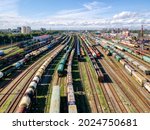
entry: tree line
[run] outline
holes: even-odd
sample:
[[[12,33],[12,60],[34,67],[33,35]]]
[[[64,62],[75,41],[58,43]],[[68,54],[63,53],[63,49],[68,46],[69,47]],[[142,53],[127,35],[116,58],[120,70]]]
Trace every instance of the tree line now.
[[[6,33],[0,32],[0,45],[6,45],[7,44],[19,42],[31,39],[34,37],[32,36],[39,36],[45,34],[51,34],[49,35],[58,33],[58,31],[48,31],[44,32],[38,31],[32,31],[32,33],[28,34],[22,34],[20,33],[16,34],[10,33]]]

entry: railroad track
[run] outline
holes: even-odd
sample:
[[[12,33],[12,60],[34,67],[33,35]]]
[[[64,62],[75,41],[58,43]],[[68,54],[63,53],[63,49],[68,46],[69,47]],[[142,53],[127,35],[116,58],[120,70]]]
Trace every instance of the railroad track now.
[[[105,97],[107,95],[109,99],[108,98],[109,102],[109,107],[112,113],[113,112],[118,112],[116,113],[121,112],[125,112],[123,113],[127,112],[127,111],[120,99],[118,95],[114,89],[114,86],[109,83],[100,83],[101,87],[102,86],[104,92],[105,90]]]
[[[88,76],[91,89],[94,100],[95,104],[94,102],[95,106],[94,108],[98,109],[95,111],[100,112],[104,112],[105,111],[105,107],[104,109],[104,111],[100,103],[100,101],[97,93],[96,90],[95,84],[93,83],[93,79],[92,78],[89,70],[91,69],[87,69],[88,67],[87,68],[85,64],[87,63],[83,64],[85,65],[85,68]],[[113,112],[114,112],[113,108],[110,101],[108,100],[111,100],[108,96],[107,92],[104,90],[106,89],[102,87],[102,91],[105,92],[104,96],[105,96],[106,101],[107,99],[107,105],[108,105],[110,110]],[[84,45],[84,49],[86,50],[87,54],[89,57],[90,59],[89,53],[91,53],[86,45]],[[92,63],[92,60],[91,61]]]
[[[90,87],[92,91],[92,94],[94,98],[94,101],[95,105],[94,105],[96,109],[97,114],[98,113],[102,113],[103,112],[101,106],[99,98],[97,93],[95,84],[94,83],[93,79],[91,75],[92,75],[90,71],[89,66],[88,67],[87,63],[85,63],[84,66],[86,70],[87,75],[89,80]]]
[[[116,79],[116,75],[114,71],[114,70],[111,69],[111,65],[110,67],[109,64],[104,60],[105,61],[101,62],[103,65],[104,66],[108,66],[104,68],[106,69],[105,70],[108,72],[111,72],[109,74],[113,80],[119,87],[124,93],[126,96],[130,101],[139,113],[141,110],[139,107],[138,105],[137,107],[136,101],[132,99],[132,96],[126,91],[126,87],[125,89],[121,81],[117,78]]]
[[[116,92],[113,85],[108,84],[109,87],[113,95],[119,106],[122,113],[124,113],[128,112],[124,105],[120,99],[120,98]]]
[[[112,78],[113,76],[114,81],[117,83],[120,88],[124,93],[129,100],[135,108],[136,108],[137,112],[144,112],[144,109],[143,111],[142,106],[140,106],[137,102],[136,98],[133,98],[137,96],[134,92],[133,88],[132,91],[128,90],[131,89],[132,87],[129,86],[134,86],[133,85],[133,84],[131,85],[129,79],[126,79],[128,78],[123,75],[125,74],[120,73],[120,69],[117,74],[116,76],[116,73],[112,70],[116,70],[116,66],[115,68],[114,66],[107,63],[109,61],[104,61],[104,65],[109,66],[110,70],[109,68],[109,72],[111,69],[111,73],[110,74]],[[124,82],[121,81],[119,77],[124,77]],[[127,84],[126,85],[125,87],[123,83]],[[127,88],[128,85],[128,89]]]
[[[127,111],[120,99],[118,95],[114,89],[114,86],[110,83],[106,83],[109,81],[105,81],[105,80],[104,78],[103,82],[99,82],[100,85],[102,89],[106,99],[108,103],[109,108],[111,112],[127,112]],[[100,62],[101,65],[101,59],[100,59],[97,61]]]
[[[6,113],[11,113],[15,112],[15,111],[17,107],[25,92],[28,87],[28,86],[32,80],[34,76],[34,75],[36,72],[32,74],[32,77],[27,81],[29,82],[26,82],[24,86],[26,86],[21,90],[22,91],[17,94],[19,95],[16,95],[16,96],[13,100],[11,104],[10,104],[8,108],[5,112]]]
[[[105,84],[105,88],[104,86],[105,89],[107,86],[107,90],[111,98],[112,96],[112,98],[115,97],[115,98],[114,102],[116,99],[116,103],[118,103],[120,108],[121,108],[121,111],[127,112],[127,110],[123,104],[123,103],[119,101],[121,101],[120,98],[117,97],[119,97],[117,93],[116,95],[116,91],[112,89],[113,88],[112,85]],[[111,101],[114,106],[115,103],[115,101],[114,103],[112,99]],[[115,66],[113,69],[114,70],[116,70]],[[110,66],[108,64],[104,66]],[[104,90],[103,88],[103,92],[106,92]],[[126,82],[129,82],[127,79]],[[110,89],[111,87],[111,92],[110,93]],[[118,73],[120,72],[116,71],[114,72],[118,72]],[[110,104],[109,101],[108,103]],[[110,67],[112,67],[111,65]],[[109,85],[110,87],[108,87]],[[115,106],[114,108],[116,108]],[[108,60],[109,60],[109,59],[108,58]],[[114,78],[114,75],[113,76]],[[124,75],[123,74],[123,76],[124,76]],[[119,84],[118,83],[118,85],[119,85]],[[129,85],[130,85],[130,84],[129,83]],[[107,99],[108,99],[108,98],[107,97]],[[119,99],[119,100],[118,101],[118,99]],[[148,107],[148,106],[147,105],[147,107]],[[139,109],[140,109],[140,108],[139,107]],[[142,110],[141,111],[142,113]]]
[[[150,110],[150,103],[149,105],[148,100],[147,102],[144,96],[145,95],[142,95],[138,89],[136,89],[138,88],[134,86],[136,85],[132,85],[131,82],[128,82],[131,87],[130,87],[135,94],[139,97],[144,104],[142,105],[146,104],[144,105],[147,106]],[[121,70],[119,65],[115,64],[115,62],[113,63],[116,65],[123,77],[124,80],[125,78],[127,82],[128,79],[125,75],[124,77],[124,72]]]
[[[26,89],[25,86],[22,90],[22,93],[26,93],[25,92],[28,87],[28,86],[32,80],[34,76],[34,75],[36,72],[33,74],[32,75],[32,76],[29,81],[29,82],[26,83],[26,87],[27,85]],[[13,109],[12,108],[14,107],[15,108],[19,105],[16,103],[15,107],[13,103],[12,105],[14,106],[12,107],[9,107],[12,109],[9,110],[8,108],[9,111],[6,112],[15,112],[11,110]],[[20,96],[20,100],[18,100],[19,97],[16,97],[15,102],[18,101],[20,101],[23,95],[21,96]],[[60,48],[56,48],[51,54],[57,50],[58,49]],[[37,71],[39,69],[38,67]],[[44,63],[44,62],[43,61],[43,63]],[[41,66],[41,65],[40,64],[40,66]],[[16,109],[14,109],[14,110],[15,110]]]
[[[129,62],[127,62],[128,64],[129,65],[133,68],[146,79],[149,81],[150,81],[150,75],[147,75],[138,68],[131,63]]]
[[[127,52],[124,52],[125,54],[136,60],[140,63],[144,65],[145,66],[150,67],[150,64],[139,58]]]
[[[57,47],[49,53],[46,55],[46,59],[45,58],[45,57],[39,60],[32,65],[25,71],[16,79],[16,83],[14,80],[13,84],[8,91],[4,93],[0,100],[0,107],[2,106],[9,97],[17,87],[25,77],[27,77],[28,74],[33,70],[34,70],[34,72],[29,79],[24,85],[24,86],[20,91],[20,92],[16,94],[19,94],[19,97],[17,96],[12,100],[15,101],[15,105],[12,101],[7,111],[9,112],[10,110],[10,112],[15,111],[10,109],[12,108],[16,108],[14,107],[17,103],[17,106],[22,97],[28,86],[28,85],[36,72],[38,69],[47,58],[58,49],[59,49],[61,45],[60,45]],[[6,86],[5,90],[7,88]],[[3,90],[4,92],[4,89]]]
[[[110,110],[112,112],[127,112],[127,111],[120,99],[118,95],[114,89],[112,84],[108,83],[105,83],[104,79],[102,84],[102,82],[99,82],[100,85],[106,99]],[[98,61],[101,65],[101,60],[99,60]]]
[[[124,72],[123,72],[122,68],[118,64],[116,64],[116,62],[115,63],[113,58],[108,58],[108,56],[106,56],[108,59],[104,61],[110,64],[108,65],[107,66],[112,65],[110,66],[112,68],[112,70],[114,70],[115,72],[119,72],[117,74],[119,74],[119,77],[123,77],[121,79],[124,79],[125,83],[128,85],[129,88],[128,89],[131,89],[131,91],[134,93],[134,95],[133,94],[131,94],[132,96],[136,97],[137,96],[138,98],[140,98],[140,100],[142,100],[142,103],[145,103],[146,106],[147,108],[150,107],[148,101],[145,101],[144,95],[141,96],[141,94],[140,91],[137,90],[137,88],[135,87],[134,83],[132,83],[129,81],[129,78],[127,78],[128,76],[125,76]],[[116,73],[115,73],[113,71],[114,75],[112,77],[117,77],[118,75],[116,75]],[[116,76],[114,76],[115,74]],[[102,50],[101,51],[103,52]],[[105,66],[106,66],[106,63]],[[114,66],[114,65],[116,65]],[[121,83],[121,81],[120,82]],[[104,54],[105,55],[105,54]],[[119,80],[119,79],[118,79]],[[119,83],[119,82],[118,82]],[[118,85],[119,85],[119,84]],[[131,86],[132,86],[132,87]],[[123,88],[122,88],[123,89]],[[129,92],[130,93],[130,92]],[[142,99],[141,99],[142,98]],[[148,110],[148,109],[147,110]]]
[[[115,113],[115,110],[113,105],[111,101],[111,97],[109,95],[107,91],[104,83],[99,82],[101,88],[106,100],[109,107],[109,109],[111,113]]]
[[[150,64],[146,62],[141,59],[140,59],[137,57],[131,54],[126,52],[125,54],[129,56],[144,66],[148,68],[150,68]],[[129,62],[127,63],[131,66],[137,71],[144,77],[150,81],[150,75],[145,75],[145,73],[143,72],[138,68],[134,65],[132,63]]]

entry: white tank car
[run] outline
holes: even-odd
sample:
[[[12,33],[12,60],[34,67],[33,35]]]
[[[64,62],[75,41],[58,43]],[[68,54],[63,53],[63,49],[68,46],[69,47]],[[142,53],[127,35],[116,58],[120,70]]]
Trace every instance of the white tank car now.
[[[26,95],[30,95],[31,96],[32,94],[32,97],[34,93],[34,89],[32,88],[27,88],[26,92],[25,93]]]
[[[2,78],[4,76],[3,72],[0,72],[0,78]]]
[[[33,78],[33,82],[34,80],[37,84],[38,83],[40,79],[38,78],[40,77],[36,76]]]
[[[43,75],[44,70],[40,68],[38,71],[39,73],[40,71]]]
[[[37,83],[33,81],[29,84],[29,87],[33,87],[35,90],[37,86]]]
[[[23,96],[23,97],[20,102],[19,104],[19,108],[21,106],[26,106],[24,107],[28,108],[31,102],[31,101],[30,97],[26,96]]]
[[[42,65],[40,68],[41,69],[45,70],[46,68],[46,67]]]
[[[42,74],[42,73],[38,71],[35,75],[36,76],[40,78],[41,78]]]

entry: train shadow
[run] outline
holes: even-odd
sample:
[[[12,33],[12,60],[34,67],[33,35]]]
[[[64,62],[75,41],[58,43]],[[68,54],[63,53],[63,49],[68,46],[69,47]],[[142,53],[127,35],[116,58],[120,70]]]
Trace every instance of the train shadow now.
[[[86,95],[84,94],[75,94],[76,103],[77,107],[78,113],[91,113],[91,109]]]
[[[61,96],[60,99],[60,113],[68,113],[68,109],[67,100],[67,96]]]
[[[72,70],[73,85],[75,94],[75,98],[77,107],[78,113],[90,113],[91,111],[89,103],[86,95],[84,91],[83,85],[81,79],[80,73],[79,71],[78,62],[87,62],[86,61],[86,59],[82,59],[81,61],[81,59],[78,61],[78,59],[76,55],[75,55],[73,59],[73,64],[72,68],[73,72]]]
[[[45,106],[46,101],[46,97],[44,98],[36,98],[36,104],[35,102],[31,105],[35,105],[34,106],[33,108],[32,106],[29,112],[32,113],[30,112],[36,113],[34,112],[39,113],[44,113],[44,111],[43,107],[38,107],[41,106]]]
[[[100,82],[105,83],[113,83],[113,82],[111,78],[107,73],[103,67],[100,62],[97,61],[97,63],[103,75],[103,80]]]
[[[84,58],[79,58],[78,61],[81,62],[86,62],[86,59]]]

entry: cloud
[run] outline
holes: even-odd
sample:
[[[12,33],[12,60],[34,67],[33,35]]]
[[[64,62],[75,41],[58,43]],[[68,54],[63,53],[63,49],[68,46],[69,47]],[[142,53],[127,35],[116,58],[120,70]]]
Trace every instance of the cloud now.
[[[81,8],[69,10],[62,10],[58,12],[57,11],[54,15],[41,19],[37,19],[27,18],[19,15],[19,13],[17,9],[19,0],[12,0],[10,3],[9,0],[5,0],[7,1],[2,4],[1,3],[1,7],[5,5],[5,6],[7,9],[6,13],[4,15],[4,11],[1,15],[0,13],[0,23],[1,23],[0,27],[6,28],[10,27],[10,28],[18,26],[27,25],[31,26],[34,28],[40,28],[41,26],[49,28],[51,27],[54,28],[66,27],[67,28],[75,28],[80,27],[93,26],[94,24],[98,24],[97,20],[96,20],[98,17],[99,19],[101,14],[108,11],[111,7],[112,6],[108,6],[103,3],[94,1],[94,2],[83,4]],[[13,15],[9,12],[10,8],[14,13]]]
[[[150,17],[149,19],[150,13],[148,12],[136,12],[124,11],[122,12],[121,12],[113,16],[113,18],[112,18],[110,23],[116,25],[121,24],[119,25],[123,24],[121,25],[132,27],[130,26],[134,27],[141,26],[141,24],[145,24],[148,28],[150,24]]]
[[[20,1],[18,0],[0,0],[0,13],[1,17],[3,15],[7,16],[5,15],[17,15],[18,13],[18,4],[16,4]]]
[[[114,19],[120,19],[133,18],[138,16],[138,13],[134,12],[126,11],[124,11],[120,13],[113,16]]]
[[[94,10],[92,9],[98,8],[98,6],[102,4],[102,3],[95,1],[94,2],[83,4],[84,7],[89,10]]]
[[[145,24],[150,27],[150,13],[148,12],[137,12],[125,11],[119,12],[119,13],[109,17],[109,18],[105,16],[105,14],[110,13],[112,8],[111,5],[107,5],[104,3],[95,1],[90,3],[86,3],[82,5],[82,7],[76,9],[66,10],[61,10],[57,12],[53,15],[45,17],[38,19],[29,18],[22,16],[19,14],[18,7],[18,2],[21,0],[0,0],[0,28],[14,28],[18,26],[28,25],[35,29],[42,27],[54,29],[96,29],[114,27],[129,27],[136,28],[141,26],[141,24]],[[40,15],[44,15],[42,11]]]

